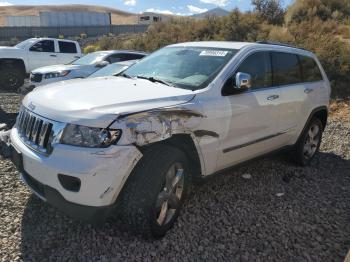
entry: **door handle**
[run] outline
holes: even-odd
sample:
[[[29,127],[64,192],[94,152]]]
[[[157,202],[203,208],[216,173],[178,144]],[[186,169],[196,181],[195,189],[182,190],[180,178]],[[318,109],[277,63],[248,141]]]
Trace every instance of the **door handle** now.
[[[304,93],[308,94],[314,91],[314,89],[308,88],[307,87],[304,91]]]
[[[279,95],[272,95],[268,97],[267,96],[267,100],[271,101],[279,98]]]
[[[50,57],[57,57],[57,55],[55,55],[51,54]]]

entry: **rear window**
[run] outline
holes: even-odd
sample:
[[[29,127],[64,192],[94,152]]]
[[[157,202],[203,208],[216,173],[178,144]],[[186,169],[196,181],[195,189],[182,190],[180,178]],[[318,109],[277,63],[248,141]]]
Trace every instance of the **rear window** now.
[[[293,84],[302,83],[303,81],[301,73],[301,69],[299,63],[297,55],[288,53],[276,52],[272,52],[273,76],[273,85],[276,86],[289,85]]]
[[[112,55],[109,57],[107,58],[108,62],[113,63],[126,61],[133,60],[137,60],[142,58],[146,55],[137,54],[127,53],[120,53],[118,54]]]
[[[76,44],[71,42],[69,42],[59,41],[59,45],[60,53],[77,53],[77,51]]]
[[[302,69],[304,82],[315,82],[323,80],[323,78],[319,68],[316,62],[313,58],[305,56],[299,56],[300,61]]]

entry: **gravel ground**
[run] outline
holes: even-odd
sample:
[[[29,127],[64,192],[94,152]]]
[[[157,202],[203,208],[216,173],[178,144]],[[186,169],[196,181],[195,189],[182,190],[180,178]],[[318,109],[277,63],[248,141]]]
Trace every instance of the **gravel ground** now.
[[[117,220],[111,220],[101,227],[97,228],[74,221],[44,203],[29,192],[18,178],[18,173],[9,160],[0,160],[0,261],[7,261],[122,261],[126,260],[141,261],[195,261],[199,260],[240,261],[342,261],[350,246],[350,118],[345,119],[331,119],[325,133],[321,150],[310,167],[300,168],[288,162],[286,156],[275,156],[252,162],[215,177],[205,184],[194,188],[185,205],[182,214],[173,229],[161,240],[146,240],[129,234]],[[4,93],[0,95],[0,122],[12,123],[18,108],[18,96]]]

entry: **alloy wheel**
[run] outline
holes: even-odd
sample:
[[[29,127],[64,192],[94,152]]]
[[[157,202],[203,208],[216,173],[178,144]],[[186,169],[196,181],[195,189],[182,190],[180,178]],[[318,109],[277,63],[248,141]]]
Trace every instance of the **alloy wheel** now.
[[[158,195],[156,203],[156,219],[159,226],[163,226],[169,223],[175,215],[177,210],[180,206],[180,202],[182,198],[184,189],[185,175],[183,166],[179,163],[174,163],[169,169],[166,174],[163,188]]]
[[[305,157],[305,158],[309,159],[313,157],[318,147],[320,141],[320,137],[321,131],[319,126],[315,124],[314,123],[309,129],[308,133],[307,133],[303,149],[303,153]]]

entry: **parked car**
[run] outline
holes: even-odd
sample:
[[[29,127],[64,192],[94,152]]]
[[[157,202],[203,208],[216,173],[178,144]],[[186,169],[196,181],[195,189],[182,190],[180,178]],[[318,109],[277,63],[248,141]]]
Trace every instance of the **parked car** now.
[[[119,62],[108,65],[105,67],[95,72],[87,77],[87,78],[106,77],[111,76],[115,76],[119,74],[140,60],[128,60],[130,61]]]
[[[109,64],[118,62],[131,60],[140,59],[147,55],[146,53],[133,51],[122,51],[115,50],[111,51],[100,51],[91,53],[86,55],[75,61],[70,64],[64,65],[57,65],[42,67],[35,70],[31,72],[30,79],[30,85],[36,86],[43,85],[55,82],[67,80],[77,78],[83,78],[88,76]]]
[[[13,47],[0,47],[0,87],[15,90],[23,85],[26,75],[37,68],[50,65],[59,64],[64,64],[69,63],[81,57],[81,49],[78,42],[74,41],[48,38],[32,38],[18,44]]]
[[[282,149],[291,149],[296,162],[303,166],[311,162],[319,148],[323,131],[326,126],[330,93],[330,84],[320,63],[312,52],[278,44],[265,43],[213,42],[195,42],[171,45],[153,53],[114,78],[98,78],[81,81],[61,82],[49,87],[41,87],[24,98],[16,125],[11,131],[12,160],[21,172],[23,181],[40,198],[72,216],[86,221],[101,222],[117,208],[129,229],[147,236],[161,237],[171,228],[179,214],[190,184],[256,157]]]

